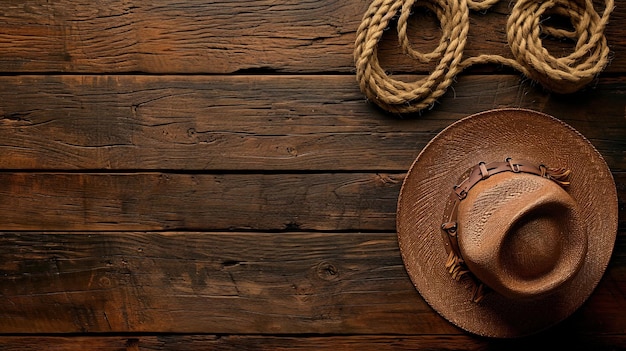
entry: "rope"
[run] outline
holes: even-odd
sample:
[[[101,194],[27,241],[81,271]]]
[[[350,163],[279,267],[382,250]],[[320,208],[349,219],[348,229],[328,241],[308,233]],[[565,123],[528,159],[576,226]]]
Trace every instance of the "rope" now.
[[[538,82],[548,89],[558,93],[573,93],[589,83],[608,65],[609,49],[603,33],[614,5],[613,0],[605,0],[605,7],[601,17],[594,9],[592,0],[517,0],[507,21],[507,40],[515,59],[494,55],[481,55],[463,59],[463,53],[467,40],[469,28],[469,10],[484,11],[494,5],[498,0],[475,1],[471,0],[374,0],[365,14],[357,32],[354,54],[357,77],[361,91],[372,101],[387,111],[398,113],[418,112],[434,104],[437,99],[442,96],[458,74],[467,67],[478,64],[498,64],[512,67],[524,75]],[[397,18],[397,28],[399,43],[404,54],[423,63],[439,60],[433,71],[425,78],[412,82],[404,82],[391,77],[381,68],[377,54],[378,44],[385,30],[393,18]],[[426,7],[436,15],[442,30],[442,36],[437,47],[431,53],[422,53],[412,47],[407,36],[407,22],[414,6]],[[576,40],[575,50],[566,57],[553,57],[542,45],[541,37],[542,33],[558,39]],[[545,14],[555,14],[571,19],[573,31],[542,26],[541,17]]]

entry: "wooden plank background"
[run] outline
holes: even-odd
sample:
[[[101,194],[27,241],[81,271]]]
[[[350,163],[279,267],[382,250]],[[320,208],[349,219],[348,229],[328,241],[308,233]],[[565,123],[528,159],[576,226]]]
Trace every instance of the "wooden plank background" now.
[[[0,346],[2,350],[250,350],[298,349],[302,350],[529,349],[557,343],[565,349],[626,349],[626,28],[626,6],[619,0],[606,32],[612,55],[610,66],[590,86],[572,95],[553,94],[505,67],[474,67],[460,76],[450,91],[428,112],[402,118],[386,114],[365,100],[355,80],[352,53],[356,30],[370,1],[239,1],[159,0],[148,3],[129,0],[61,1],[7,1],[0,9]],[[590,300],[570,318],[546,332],[519,340],[491,340],[464,333],[436,314],[417,294],[404,270],[395,233],[396,202],[404,174],[426,143],[446,126],[469,114],[499,107],[523,107],[545,112],[570,124],[588,138],[604,156],[615,177],[620,204],[618,239],[608,270]],[[466,56],[485,53],[509,56],[504,27],[513,3],[502,1],[487,13],[472,13]],[[384,67],[405,79],[420,79],[432,66],[414,63],[400,53],[393,28],[386,32],[379,51]],[[408,29],[416,46],[427,49],[437,44],[440,34],[433,16],[417,9]],[[548,48],[555,53],[571,50],[570,43],[545,41]]]

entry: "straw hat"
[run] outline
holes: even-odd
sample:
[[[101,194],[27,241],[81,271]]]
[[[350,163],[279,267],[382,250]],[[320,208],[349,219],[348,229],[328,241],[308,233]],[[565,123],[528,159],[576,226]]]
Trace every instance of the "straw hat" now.
[[[456,122],[437,135],[418,156],[405,178],[398,201],[397,226],[399,245],[408,274],[423,298],[440,314],[455,325],[475,334],[494,337],[518,337],[538,332],[568,317],[590,296],[606,269],[616,238],[618,213],[616,188],[608,166],[589,141],[568,125],[545,114],[521,109],[503,109],[479,113]]]

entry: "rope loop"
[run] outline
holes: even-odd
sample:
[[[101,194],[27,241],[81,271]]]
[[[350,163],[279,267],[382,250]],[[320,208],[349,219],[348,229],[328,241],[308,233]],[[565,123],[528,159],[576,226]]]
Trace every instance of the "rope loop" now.
[[[554,0],[543,2],[539,2],[535,0],[518,0],[513,9],[507,24],[507,39],[515,58],[526,70],[525,74],[545,87],[557,93],[571,93],[580,89],[592,81],[604,68],[608,63],[609,49],[603,33],[609,18],[609,14],[613,7],[613,0],[607,0],[605,11],[602,17],[594,10],[592,0],[585,0],[581,3],[569,0]],[[553,57],[542,45],[541,37],[542,31],[558,39],[577,39],[575,49],[571,54],[561,57]],[[574,32],[541,26],[540,20],[544,14],[554,14],[570,19],[574,28]]]
[[[497,55],[481,55],[464,59],[463,55],[469,31],[469,10],[486,11],[500,0],[374,0],[364,15],[356,37],[354,55],[357,79],[361,90],[368,98],[385,110],[396,113],[418,112],[430,106],[447,91],[455,76],[471,65],[492,63],[510,66],[556,93],[570,93],[578,90],[591,82],[608,64],[609,50],[603,33],[614,5],[612,0],[605,0],[604,14],[598,15],[591,0],[517,0],[507,21],[507,38],[514,60]],[[380,65],[377,50],[384,31],[396,17],[399,44],[404,54],[422,63],[438,60],[435,68],[428,76],[413,82],[406,82],[392,78]],[[407,23],[414,7],[424,7],[435,14],[443,32],[438,45],[432,52],[424,53],[413,48],[407,36]],[[545,34],[560,39],[576,40],[575,52],[563,57],[554,57],[542,46],[542,38]],[[543,16],[553,14],[570,19],[574,31],[549,27],[542,24]]]

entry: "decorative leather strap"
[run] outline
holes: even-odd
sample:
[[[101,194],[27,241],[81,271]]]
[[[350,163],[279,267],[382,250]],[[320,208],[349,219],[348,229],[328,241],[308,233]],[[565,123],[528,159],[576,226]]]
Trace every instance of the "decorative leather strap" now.
[[[444,242],[448,255],[448,259],[446,263],[446,268],[455,280],[459,280],[463,276],[468,276],[474,281],[474,288],[472,301],[479,302],[484,296],[484,285],[469,271],[462,257],[458,243],[457,231],[458,227],[457,219],[459,203],[466,198],[468,193],[472,187],[482,180],[486,179],[493,175],[504,172],[525,173],[537,175],[551,180],[563,187],[567,187],[570,183],[568,181],[571,171],[564,168],[550,168],[542,164],[537,166],[530,161],[513,159],[509,157],[503,162],[493,162],[489,163],[481,162],[470,169],[457,185],[454,186],[448,199],[444,215],[444,220],[441,226]]]

